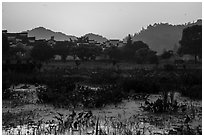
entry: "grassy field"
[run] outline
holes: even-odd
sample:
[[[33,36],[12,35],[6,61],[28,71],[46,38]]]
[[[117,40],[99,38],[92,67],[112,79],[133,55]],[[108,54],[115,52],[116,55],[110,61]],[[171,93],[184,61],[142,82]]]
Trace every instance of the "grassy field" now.
[[[114,66],[113,63],[110,61],[81,61],[79,67],[79,68],[90,69],[96,69],[98,68],[103,69],[107,69],[118,68],[124,70],[142,69],[146,69],[163,68],[164,64],[166,63],[161,63],[157,65],[155,64],[139,64],[132,62],[117,62]],[[69,61],[67,62],[55,62],[45,63],[43,68],[48,69],[65,68],[76,68],[76,65],[74,61]],[[202,65],[200,64],[186,64],[186,69],[202,69]],[[178,65],[179,68],[182,68],[182,65]],[[176,64],[172,64],[170,65],[174,65]]]
[[[78,118],[77,119],[78,115],[74,118],[69,121],[72,125],[75,120],[79,122],[75,128],[71,128],[65,124],[67,120],[69,120],[70,116],[72,113],[72,109],[55,108],[49,105],[31,104],[27,104],[19,106],[12,108],[9,106],[9,102],[4,101],[2,112],[3,112],[3,134],[19,134],[23,135],[35,134],[39,135],[54,134],[81,134],[85,135],[92,134],[123,135],[140,134],[144,135],[169,134],[200,134],[202,127],[202,101],[192,101],[187,98],[181,97],[179,95],[178,99],[181,104],[185,103],[189,108],[183,112],[181,108],[177,113],[170,113],[156,114],[149,112],[144,111],[140,106],[140,104],[144,104],[144,101],[140,100],[134,101],[129,100],[125,100],[116,106],[114,105],[109,105],[104,108],[98,109],[91,109],[91,112],[94,114],[88,119],[83,118]],[[82,112],[90,111],[90,109],[83,109],[83,110],[78,108],[74,110],[78,114]],[[186,115],[192,116],[190,122],[185,123]],[[159,95],[152,95],[149,97],[152,101],[159,97]],[[59,119],[54,118],[57,116]],[[82,121],[87,120],[85,123]],[[186,129],[189,127],[190,130]],[[196,114],[193,116],[194,112]],[[12,128],[12,123],[14,124]],[[61,116],[62,122],[60,119]]]
[[[185,69],[173,69],[159,68],[154,65],[140,65],[132,63],[119,63],[114,65],[110,62],[82,62],[78,68],[74,62],[63,63],[59,62],[53,63],[43,64],[42,70],[30,73],[3,72],[3,78],[2,83],[3,91],[2,114],[3,134],[92,134],[115,134],[119,135],[138,134],[201,134],[202,126],[202,75],[202,71],[196,67],[192,66]],[[40,85],[42,84],[47,86],[46,90],[40,89],[37,95],[40,101],[36,103],[30,103],[20,102],[21,98],[13,99],[13,92],[9,92],[8,88],[12,85],[17,85],[21,83],[35,85]],[[167,93],[173,93],[175,92],[179,94],[172,99],[178,103],[174,107],[171,102],[168,108],[165,103],[168,100]],[[86,114],[91,111],[92,115],[88,118],[79,116],[81,113]],[[163,106],[157,106],[155,102],[162,97]],[[160,113],[154,112],[161,107],[165,107]],[[172,107],[177,108],[175,112],[171,111]],[[73,117],[72,110],[75,110],[76,115]],[[152,102],[151,105],[147,105],[147,101]],[[191,119],[186,122],[187,117]]]

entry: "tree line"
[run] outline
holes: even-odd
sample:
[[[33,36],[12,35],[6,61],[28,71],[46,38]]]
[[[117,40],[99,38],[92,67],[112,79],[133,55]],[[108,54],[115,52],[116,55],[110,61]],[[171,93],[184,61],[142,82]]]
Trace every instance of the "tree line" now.
[[[89,43],[88,37],[83,36],[74,41],[70,40],[71,41],[57,41],[55,45],[51,46],[50,47],[46,41],[37,41],[33,44],[33,48],[30,52],[30,56],[33,60],[42,61],[42,62],[47,61],[51,59],[56,55],[60,55],[65,62],[67,56],[70,55],[74,57],[78,57],[81,60],[95,60],[97,56],[101,55],[108,56],[112,60],[134,61],[139,64],[148,63],[153,64],[151,63],[158,64],[158,57],[155,51],[151,50],[147,44],[142,41],[132,41],[131,35],[128,35],[126,44],[122,47],[113,46],[107,47],[104,50],[103,45],[99,46],[93,43]],[[195,56],[195,62],[198,56],[200,59],[202,56],[202,26],[194,25],[195,26],[188,27],[184,29],[182,35],[182,39],[179,41],[180,45],[178,52],[179,55],[190,54]],[[23,53],[27,50],[17,47],[10,49],[7,37],[2,33],[2,44],[3,58],[9,55],[13,55],[19,52]],[[172,53],[165,51],[161,56],[163,59],[171,57]]]

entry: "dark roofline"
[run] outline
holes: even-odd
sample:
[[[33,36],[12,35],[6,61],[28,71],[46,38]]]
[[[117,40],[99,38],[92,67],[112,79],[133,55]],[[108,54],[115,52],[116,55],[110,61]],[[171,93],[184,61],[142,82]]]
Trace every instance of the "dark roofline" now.
[[[16,36],[18,34],[16,33],[7,33],[8,37],[9,35],[12,36]]]
[[[108,41],[121,41],[118,39],[111,39]]]
[[[20,32],[22,33],[17,33],[20,34],[28,34],[28,32]]]
[[[10,36],[21,37],[25,37],[25,36],[22,36],[22,34],[25,35],[26,34],[26,36],[27,38],[28,33],[11,33],[6,33],[8,37]]]
[[[35,40],[35,37],[28,37],[29,40]]]
[[[39,40],[35,40],[38,41],[48,41],[45,39],[37,39]]]

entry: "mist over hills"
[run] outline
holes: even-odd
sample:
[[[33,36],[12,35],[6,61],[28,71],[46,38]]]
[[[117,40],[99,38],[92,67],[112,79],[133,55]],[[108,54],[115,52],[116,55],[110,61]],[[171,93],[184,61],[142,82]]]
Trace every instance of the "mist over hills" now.
[[[193,23],[189,23],[181,25],[173,25],[166,23],[162,23],[158,24],[150,25],[145,29],[142,29],[139,33],[135,33],[133,37],[132,38],[133,41],[137,41],[140,40],[148,44],[151,49],[155,51],[157,51],[158,55],[162,53],[164,49],[169,50],[174,50],[172,49],[176,46],[175,45],[179,46],[179,41],[181,40],[182,36],[182,32],[184,28],[194,25],[202,25],[202,20],[197,20],[197,21]]]

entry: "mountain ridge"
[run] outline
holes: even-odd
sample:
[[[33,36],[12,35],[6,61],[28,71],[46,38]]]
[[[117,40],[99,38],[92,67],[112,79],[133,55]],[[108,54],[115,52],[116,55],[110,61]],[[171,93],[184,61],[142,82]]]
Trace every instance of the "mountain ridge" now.
[[[60,41],[68,40],[69,42],[70,38],[73,40],[77,39],[77,37],[72,35],[68,35],[64,33],[60,32],[55,32],[49,29],[45,28],[41,26],[40,26],[38,27],[37,27],[33,29],[25,31],[23,32],[27,32],[29,37],[36,37],[37,41],[39,39],[45,39],[47,40],[51,38],[51,36],[54,36],[55,40]]]
[[[102,43],[108,40],[108,39],[102,36],[102,35],[92,33],[88,33],[83,36],[85,36],[89,38],[90,40],[94,40],[100,43]]]
[[[152,50],[157,51],[157,54],[161,54],[164,50],[173,50],[175,47],[175,45],[178,46],[182,36],[182,32],[184,28],[194,25],[202,25],[202,19],[199,19],[195,22],[191,22],[183,24],[175,25],[174,25],[167,23],[156,23],[152,25],[148,25],[146,29],[143,28],[140,32],[136,33],[132,36],[132,40],[135,41],[142,41],[147,44]],[[51,38],[51,36],[54,36],[55,40],[60,41],[68,40],[69,42],[70,38],[76,41],[77,37],[72,35],[68,35],[64,33],[60,32],[55,32],[49,29],[40,26],[30,30],[24,32],[28,32],[28,36],[31,37],[36,37],[36,39],[47,39],[47,40]],[[83,35],[89,37],[90,40],[94,40],[100,43],[102,43],[108,40],[108,38],[102,36],[102,35],[92,33],[88,33]],[[126,37],[122,40],[125,41]]]
[[[166,23],[156,23],[153,25],[148,25],[146,29],[142,29],[139,33],[135,33],[132,38],[133,41],[142,41],[149,45],[149,46],[152,50],[157,51],[158,54],[160,54],[165,50],[173,50],[176,44],[178,47],[180,41],[182,37],[182,33],[184,28],[189,27],[193,25],[202,25],[202,20],[197,20],[196,22],[183,24],[179,25],[174,25]]]
[[[30,30],[24,31],[22,32],[27,32],[29,37],[36,37],[37,41],[39,39],[45,39],[47,40],[51,38],[51,36],[54,36],[54,39],[58,41],[70,40],[71,37],[72,40],[76,40],[77,38],[77,37],[72,35],[68,35],[64,33],[60,32],[55,32],[51,30],[41,26],[35,28]],[[83,36],[89,37],[90,40],[94,40],[100,43],[102,43],[108,40],[108,39],[98,34],[91,33],[88,33],[83,35]]]

